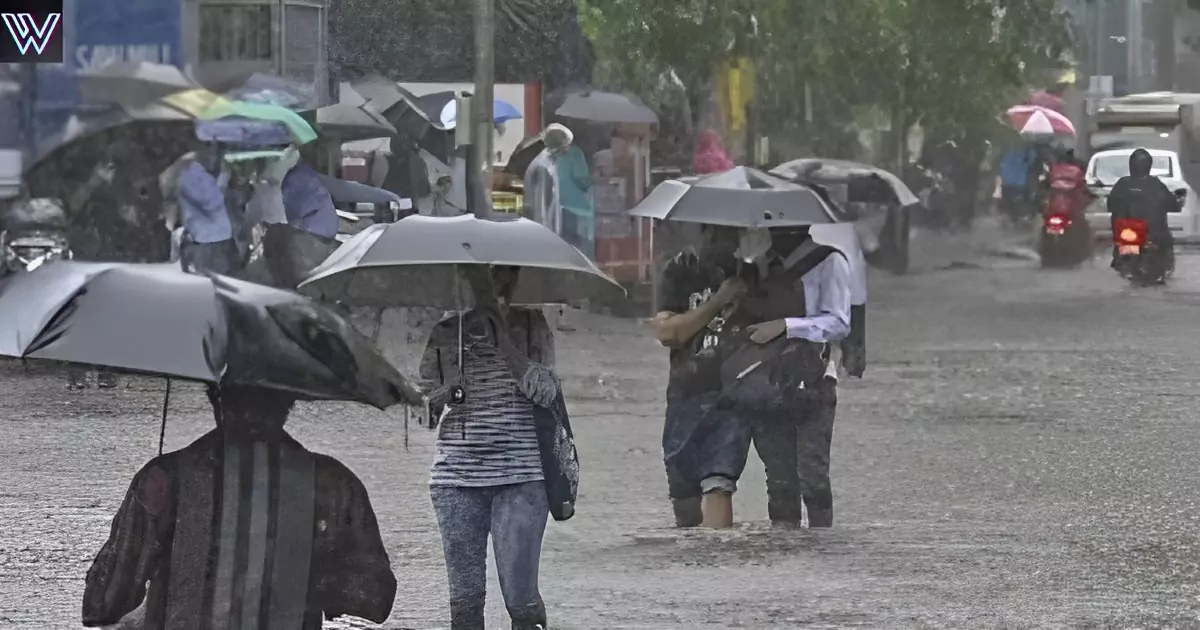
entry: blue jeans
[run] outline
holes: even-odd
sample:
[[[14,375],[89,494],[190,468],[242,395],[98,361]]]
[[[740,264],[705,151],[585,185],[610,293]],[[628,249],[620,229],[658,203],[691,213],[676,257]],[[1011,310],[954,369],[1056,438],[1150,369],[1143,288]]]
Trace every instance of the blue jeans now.
[[[431,488],[431,496],[442,539],[450,593],[451,630],[485,630],[485,621],[487,540],[491,535],[502,595],[515,630],[530,630],[546,625],[546,611],[537,585],[542,541],[549,511],[544,485],[542,481],[493,487],[473,488],[435,486]]]

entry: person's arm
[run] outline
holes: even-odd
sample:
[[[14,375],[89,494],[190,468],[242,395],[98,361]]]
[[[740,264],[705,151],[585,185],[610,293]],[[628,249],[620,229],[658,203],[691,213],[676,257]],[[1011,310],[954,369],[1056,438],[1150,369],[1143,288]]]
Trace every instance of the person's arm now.
[[[98,627],[116,624],[142,604],[146,595],[146,585],[156,567],[160,546],[158,535],[158,519],[165,515],[169,503],[170,481],[165,471],[153,462],[136,475],[119,510],[113,520],[109,537],[97,555],[86,577],[82,608],[82,624],[86,627]]]
[[[738,278],[730,278],[723,282],[714,296],[696,308],[682,312],[675,312],[669,308],[658,313],[652,322],[656,338],[663,346],[674,349],[681,348],[697,335],[735,299],[745,290],[745,284]]]
[[[418,371],[421,389],[429,394],[432,406],[441,407],[448,402],[448,396],[451,388],[458,384],[457,347],[457,339],[455,334],[457,329],[457,317],[439,322],[433,329],[423,352]]]
[[[837,341],[848,337],[851,327],[851,309],[850,274],[849,263],[843,255],[833,253],[815,269],[820,285],[815,315],[802,317],[785,318],[787,338],[792,339],[804,339],[818,343]]]
[[[319,499],[331,502],[336,515],[331,552],[326,557],[328,564],[319,567],[320,573],[317,577],[316,596],[327,620],[350,614],[380,624],[389,617],[395,600],[397,582],[391,568],[390,561],[382,541],[377,520],[366,489],[357,477],[334,459],[328,457],[329,481],[336,487]]]
[[[582,191],[586,192],[590,191],[592,184],[591,174],[585,157],[581,149],[577,147],[573,147],[572,156],[570,160],[570,175],[576,186]]]

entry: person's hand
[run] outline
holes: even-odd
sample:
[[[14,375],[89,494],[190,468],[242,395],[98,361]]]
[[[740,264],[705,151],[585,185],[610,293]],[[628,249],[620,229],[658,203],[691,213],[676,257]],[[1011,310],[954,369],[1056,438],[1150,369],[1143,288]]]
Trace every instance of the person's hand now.
[[[94,175],[100,181],[111,184],[115,177],[116,168],[114,162],[107,162],[97,166]]]
[[[747,290],[746,284],[739,277],[733,277],[725,280],[720,286],[714,298],[720,304],[727,304],[744,294]]]
[[[760,344],[765,344],[774,340],[786,332],[786,321],[781,319],[771,321],[749,326],[747,330],[751,333],[750,337],[753,342]]]

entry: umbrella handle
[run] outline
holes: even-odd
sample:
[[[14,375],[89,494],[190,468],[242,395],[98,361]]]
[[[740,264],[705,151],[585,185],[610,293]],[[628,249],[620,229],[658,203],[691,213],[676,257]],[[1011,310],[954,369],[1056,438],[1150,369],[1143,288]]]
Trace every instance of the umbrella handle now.
[[[170,398],[171,388],[171,379],[167,378],[163,405],[162,409],[160,429],[159,452],[160,457],[163,454],[165,438],[165,430]]]

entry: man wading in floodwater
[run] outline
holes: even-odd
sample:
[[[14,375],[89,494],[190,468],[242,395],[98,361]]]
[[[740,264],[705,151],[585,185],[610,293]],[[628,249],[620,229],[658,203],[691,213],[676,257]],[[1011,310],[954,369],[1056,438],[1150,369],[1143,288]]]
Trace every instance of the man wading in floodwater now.
[[[686,251],[673,258],[664,268],[660,285],[660,311],[654,321],[657,339],[671,351],[663,445],[669,493],[678,527],[729,527],[732,523],[732,498],[745,458],[742,434],[734,417],[714,410],[720,388],[719,361],[714,344],[719,315],[746,289],[742,281],[732,276],[736,267],[732,254],[737,244],[737,229],[705,225],[702,229],[706,240],[699,251]]]
[[[842,252],[813,241],[807,228],[743,229],[736,258],[742,263],[740,274],[749,288],[723,315],[724,322],[718,333],[718,353],[722,356],[720,401],[716,404],[717,413],[733,414],[748,431],[744,435],[742,465],[751,440],[766,468],[769,518],[774,525],[789,527],[802,523],[802,502],[807,509],[810,527],[831,527],[833,519],[833,499],[829,475],[830,452],[836,403],[836,377],[828,376],[829,344],[846,338],[851,328],[850,266]]]

